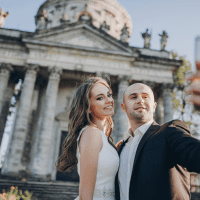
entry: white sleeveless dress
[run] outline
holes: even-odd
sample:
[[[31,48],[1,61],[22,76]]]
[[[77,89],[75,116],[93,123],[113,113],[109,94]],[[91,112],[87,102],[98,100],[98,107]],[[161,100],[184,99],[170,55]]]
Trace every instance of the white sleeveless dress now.
[[[96,182],[94,191],[93,196],[93,200],[115,200],[115,177],[118,170],[119,164],[119,157],[117,152],[109,143],[106,136],[103,131],[101,131],[102,137],[103,146],[99,154],[97,170]],[[87,127],[87,126],[81,130],[77,139],[77,153],[78,165],[77,163],[79,177],[80,175],[80,163],[79,142],[80,137],[82,133]],[[79,200],[78,196],[75,200]]]

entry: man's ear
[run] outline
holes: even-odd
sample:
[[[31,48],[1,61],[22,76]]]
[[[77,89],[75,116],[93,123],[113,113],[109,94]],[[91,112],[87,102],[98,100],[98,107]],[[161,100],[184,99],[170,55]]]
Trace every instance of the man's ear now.
[[[154,112],[155,112],[157,105],[156,101],[155,103],[154,101]]]
[[[121,103],[121,107],[124,113],[125,112],[126,114],[125,105],[124,103]]]

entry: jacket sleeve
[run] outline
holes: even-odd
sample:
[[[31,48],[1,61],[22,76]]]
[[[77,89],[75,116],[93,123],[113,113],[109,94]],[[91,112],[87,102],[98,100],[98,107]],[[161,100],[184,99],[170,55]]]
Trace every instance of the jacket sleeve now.
[[[165,130],[165,135],[170,154],[170,158],[173,160],[174,164],[178,164],[182,166],[182,167],[186,167],[188,171],[193,172],[200,173],[200,140],[197,139],[191,136],[190,132],[185,123],[179,120],[175,120],[171,122]]]

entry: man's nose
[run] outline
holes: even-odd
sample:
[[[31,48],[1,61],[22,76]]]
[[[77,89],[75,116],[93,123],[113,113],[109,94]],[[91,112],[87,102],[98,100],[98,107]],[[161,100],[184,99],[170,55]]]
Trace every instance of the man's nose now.
[[[138,96],[137,101],[137,103],[143,103],[144,101],[145,100],[141,97],[143,96]]]

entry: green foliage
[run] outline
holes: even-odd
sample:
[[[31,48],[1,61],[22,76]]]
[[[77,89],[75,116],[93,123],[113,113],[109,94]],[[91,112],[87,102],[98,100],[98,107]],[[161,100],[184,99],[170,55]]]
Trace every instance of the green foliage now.
[[[176,84],[178,87],[182,87],[183,86],[186,72],[190,71],[191,69],[191,63],[187,61],[186,61],[184,57],[180,57],[180,59],[182,62],[182,64],[179,68],[176,75],[177,77]]]
[[[192,117],[194,112],[192,104],[186,101],[187,95],[188,95],[185,91],[188,84],[185,80],[185,78],[190,72],[191,74],[191,63],[187,61],[186,60],[184,57],[179,57],[178,56],[177,53],[173,53],[172,51],[172,55],[175,60],[178,57],[178,59],[182,61],[182,65],[179,68],[176,74],[175,81],[175,86],[174,91],[172,94],[172,100],[175,113],[177,118],[185,122],[185,123],[190,129],[195,126],[196,126],[194,122],[192,121]]]
[[[187,121],[187,122],[184,123],[189,127],[193,124],[191,121]]]
[[[1,194],[0,195],[0,199],[3,200],[32,200],[32,194],[27,191],[23,192],[25,193],[23,194],[22,190],[18,190],[18,187],[15,187],[13,186],[9,189],[11,190],[6,193],[5,191]]]

